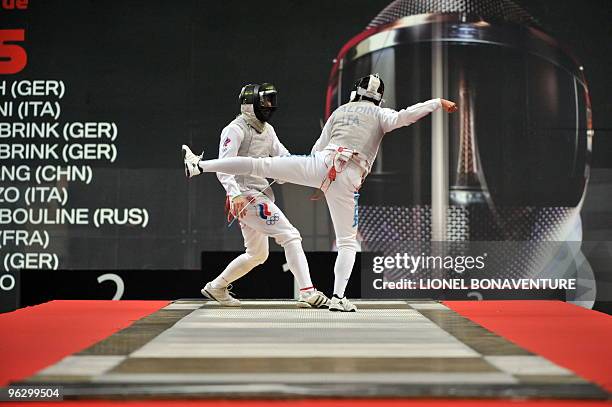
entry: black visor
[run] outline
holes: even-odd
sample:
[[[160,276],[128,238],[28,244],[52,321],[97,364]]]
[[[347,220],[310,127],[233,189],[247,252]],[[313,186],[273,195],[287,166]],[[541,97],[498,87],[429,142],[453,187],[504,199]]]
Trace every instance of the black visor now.
[[[275,89],[270,89],[266,90],[260,90],[259,95],[259,106],[262,108],[271,108],[273,109],[277,108],[277,93]]]

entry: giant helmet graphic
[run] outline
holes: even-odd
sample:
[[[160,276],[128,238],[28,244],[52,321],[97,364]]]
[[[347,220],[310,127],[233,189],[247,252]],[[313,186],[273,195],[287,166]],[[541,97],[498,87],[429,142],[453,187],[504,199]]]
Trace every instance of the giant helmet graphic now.
[[[385,106],[398,109],[435,97],[444,97],[458,102],[459,111],[453,115],[436,115],[385,138],[378,157],[364,188],[360,210],[360,232],[370,249],[385,250],[391,241],[582,241],[580,212],[589,176],[592,130],[589,94],[582,66],[528,12],[509,0],[395,0],[380,12],[365,29],[342,48],[333,64],[326,95],[326,118],[338,106],[347,102],[354,80],[371,73],[378,73],[385,82]],[[530,253],[514,264],[516,276],[529,268],[536,253]]]

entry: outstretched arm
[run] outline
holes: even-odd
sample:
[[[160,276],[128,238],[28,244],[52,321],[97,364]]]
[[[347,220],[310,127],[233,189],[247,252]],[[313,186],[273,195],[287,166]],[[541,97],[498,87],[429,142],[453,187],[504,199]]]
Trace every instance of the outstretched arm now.
[[[414,123],[423,117],[442,107],[448,112],[451,113],[457,110],[457,107],[455,103],[447,100],[439,98],[416,104],[404,109],[397,111],[390,109],[381,109],[381,124],[384,132],[386,133],[401,127],[407,126]]]

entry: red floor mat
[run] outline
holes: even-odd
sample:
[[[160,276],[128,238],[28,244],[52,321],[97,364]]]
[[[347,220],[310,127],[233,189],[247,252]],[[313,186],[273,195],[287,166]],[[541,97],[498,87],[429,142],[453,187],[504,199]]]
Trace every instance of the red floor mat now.
[[[81,406],[102,407],[196,407],[324,407],[401,407],[405,406],[414,407],[485,407],[489,406],[500,407],[599,407],[610,406],[610,403],[603,402],[579,401],[566,400],[562,401],[554,400],[531,401],[517,400],[389,400],[385,399],[359,400],[346,399],[340,400],[310,400],[260,400],[256,401],[246,400],[237,401],[211,400],[201,401],[195,400],[189,401],[185,400],[149,401],[71,401],[62,403],[61,406],[77,407]],[[58,403],[19,403],[19,407],[57,407]]]
[[[559,301],[449,301],[444,303],[454,311],[532,352],[543,356],[562,366],[569,368],[581,376],[600,385],[608,391],[612,391],[612,316]]]
[[[152,313],[168,304],[168,301],[52,301],[38,306],[24,308],[10,313],[0,314],[0,386],[5,386],[8,382],[22,379],[70,354],[77,352],[128,326],[134,321]]]
[[[610,316],[559,302],[545,301],[476,301],[470,302],[446,302],[447,307],[524,347],[575,371],[581,375],[600,384],[610,391],[612,387],[612,380],[608,361],[612,360],[612,320]],[[0,315],[0,362],[0,385],[6,385],[8,381],[24,378],[70,354],[78,351],[129,325],[133,321],[143,317],[166,305],[166,301],[54,301],[49,303]],[[540,400],[533,401],[517,400],[345,400],[252,400],[231,401],[215,400],[197,401],[177,400],[155,401],[69,401],[61,404],[72,406],[90,406],[169,407],[173,406],[282,407],[367,407],[371,406],[456,407],[539,407],[610,406],[607,402]],[[58,406],[58,403],[20,403],[19,406]]]

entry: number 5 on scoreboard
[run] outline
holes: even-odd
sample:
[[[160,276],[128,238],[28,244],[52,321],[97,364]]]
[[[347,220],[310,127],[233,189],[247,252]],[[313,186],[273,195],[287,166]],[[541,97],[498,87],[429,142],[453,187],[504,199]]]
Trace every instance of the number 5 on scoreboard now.
[[[26,51],[22,46],[14,44],[6,44],[10,42],[23,42],[25,39],[25,30],[21,29],[13,29],[9,30],[0,30],[0,74],[15,74],[24,69],[27,63],[27,55]]]

